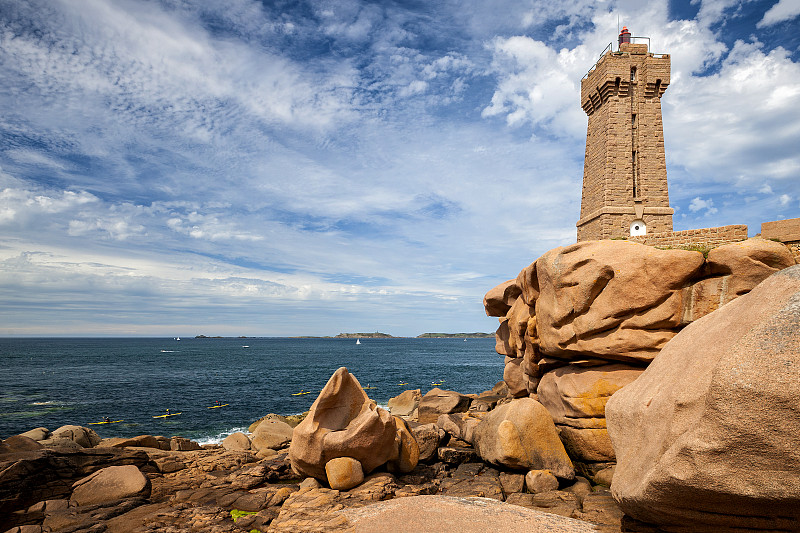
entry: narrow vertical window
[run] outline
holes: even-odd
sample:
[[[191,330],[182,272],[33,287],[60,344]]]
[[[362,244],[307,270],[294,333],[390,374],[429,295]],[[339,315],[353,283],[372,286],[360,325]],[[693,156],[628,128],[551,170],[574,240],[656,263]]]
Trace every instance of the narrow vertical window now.
[[[632,151],[632,159],[633,181],[633,197],[636,198],[638,197],[637,185],[636,174],[636,151]]]
[[[631,117],[632,115],[631,123],[633,127],[636,127],[636,114],[632,114]]]
[[[631,83],[636,81],[636,67],[631,67],[630,76]]]

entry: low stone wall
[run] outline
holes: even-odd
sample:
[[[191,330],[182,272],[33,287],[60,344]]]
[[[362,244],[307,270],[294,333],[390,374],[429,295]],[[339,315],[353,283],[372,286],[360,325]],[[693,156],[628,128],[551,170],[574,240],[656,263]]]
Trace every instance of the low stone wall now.
[[[699,246],[707,248],[714,248],[726,244],[742,241],[748,239],[748,230],[747,225],[728,225],[728,226],[668,232],[654,233],[642,236],[627,237],[629,241],[654,246],[667,246],[676,247]]]
[[[800,242],[800,218],[782,220],[761,223],[761,232],[762,238],[769,239],[777,239],[784,243],[793,242]]]
[[[766,222],[762,223],[761,228],[761,234],[762,238],[780,241],[788,246],[796,260],[800,260],[800,218]]]

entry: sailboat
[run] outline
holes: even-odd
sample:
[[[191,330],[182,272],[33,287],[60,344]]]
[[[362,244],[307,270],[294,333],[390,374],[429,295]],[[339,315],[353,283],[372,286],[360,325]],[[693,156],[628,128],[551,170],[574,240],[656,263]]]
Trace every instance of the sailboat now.
[[[361,344],[360,339],[357,339],[357,340],[356,344],[359,345]]]

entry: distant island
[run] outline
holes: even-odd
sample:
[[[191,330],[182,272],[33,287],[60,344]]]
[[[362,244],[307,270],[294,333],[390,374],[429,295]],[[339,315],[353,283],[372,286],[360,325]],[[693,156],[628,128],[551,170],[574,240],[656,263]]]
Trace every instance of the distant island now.
[[[201,335],[197,335],[193,338],[198,339],[213,339],[232,338],[245,339],[249,338],[253,338],[255,337],[239,336],[235,337],[213,336],[208,336],[200,334]]]
[[[362,338],[366,339],[373,338],[410,338],[412,337],[395,336],[380,332],[373,332],[369,333],[363,332],[361,333],[340,333],[334,336],[295,336],[287,338],[310,339],[330,339],[334,338],[341,339],[355,339]],[[471,333],[423,333],[414,338],[494,338],[494,333],[473,332]],[[218,336],[209,336],[201,334],[194,337],[196,339],[225,339],[236,338],[240,339],[255,338],[263,338],[261,337],[254,337],[240,336],[234,337]]]
[[[337,334],[334,338],[396,338],[393,336],[385,333],[377,332],[372,333],[341,333]]]
[[[424,333],[416,337],[418,338],[494,338],[496,334],[492,333],[474,332],[472,333]]]

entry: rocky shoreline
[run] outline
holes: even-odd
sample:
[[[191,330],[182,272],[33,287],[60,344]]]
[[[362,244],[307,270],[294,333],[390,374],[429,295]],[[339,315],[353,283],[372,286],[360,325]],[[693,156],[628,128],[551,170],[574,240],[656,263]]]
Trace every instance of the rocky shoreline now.
[[[455,499],[453,505],[465,505],[469,498],[488,499],[552,515],[530,515],[544,524],[569,516],[604,531],[620,531],[620,519],[623,518],[608,489],[608,478],[599,473],[591,478],[576,475],[570,466],[557,477],[545,469],[511,468],[497,461],[483,461],[476,447],[462,438],[463,421],[480,420],[500,406],[512,404],[504,382],[478,396],[434,389],[422,396],[419,390],[407,391],[389,402],[393,416],[368,401],[364,410],[392,421],[403,420],[416,450],[413,461],[394,465],[383,464],[363,476],[352,488],[331,488],[323,473],[322,480],[296,473],[290,452],[293,434],[302,420],[309,417],[267,415],[249,427],[250,434],[231,434],[220,445],[201,445],[186,439],[145,435],[138,437],[100,439],[92,429],[66,425],[51,433],[42,428],[9,438],[0,444],[0,531],[19,533],[54,532],[204,531],[205,532],[252,531],[349,531],[359,522],[351,511],[388,500],[436,495]],[[579,521],[563,519],[566,530],[582,531]],[[319,398],[337,396],[328,385]],[[363,439],[367,432],[362,425],[354,437]],[[381,450],[368,446],[370,456],[380,455]],[[356,390],[345,391],[352,397]]]

